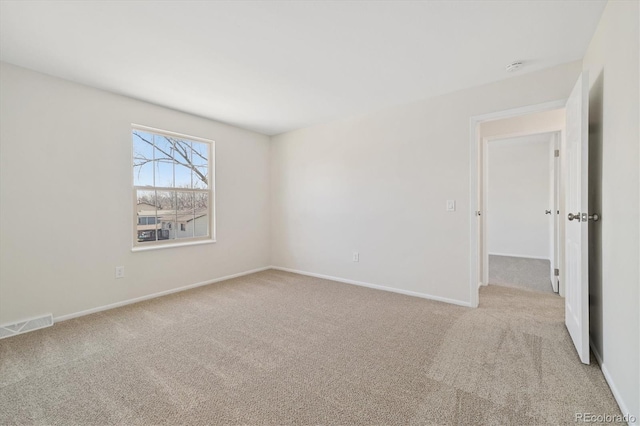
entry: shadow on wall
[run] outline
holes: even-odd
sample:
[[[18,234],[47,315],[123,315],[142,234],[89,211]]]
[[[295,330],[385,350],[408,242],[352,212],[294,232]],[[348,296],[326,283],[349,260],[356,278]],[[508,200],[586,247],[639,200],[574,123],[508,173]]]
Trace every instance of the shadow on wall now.
[[[603,93],[604,71],[602,71],[595,80],[590,90],[589,97],[589,182],[588,207],[589,213],[606,214],[602,209],[603,144]],[[589,301],[590,323],[590,339],[599,354],[603,354],[602,345],[603,312],[602,293],[602,222],[589,222]]]

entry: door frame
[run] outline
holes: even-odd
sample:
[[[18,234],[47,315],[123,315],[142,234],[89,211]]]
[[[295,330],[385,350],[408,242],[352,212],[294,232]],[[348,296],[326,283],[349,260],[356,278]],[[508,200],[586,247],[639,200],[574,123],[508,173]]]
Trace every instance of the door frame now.
[[[484,114],[470,117],[469,126],[469,142],[470,154],[469,159],[470,181],[470,193],[469,204],[470,208],[469,261],[470,265],[469,287],[471,307],[477,307],[479,303],[479,291],[481,263],[481,227],[478,212],[482,212],[482,206],[480,197],[482,177],[480,175],[482,168],[480,131],[479,126],[482,122],[514,117],[557,109],[564,108],[566,104],[566,98],[554,101]]]
[[[552,214],[549,230],[549,240],[550,266],[549,275],[554,291],[558,284],[553,284],[557,277],[554,277],[554,269],[559,268],[558,254],[559,248],[559,241],[555,239],[559,232],[559,213],[555,213],[560,209],[557,189],[560,179],[558,157],[554,156],[554,151],[560,148],[561,142],[564,132],[562,128],[555,129],[552,127],[548,129],[537,131],[524,131],[481,138],[481,158],[482,164],[479,172],[482,176],[479,195],[482,214],[480,216],[480,231],[478,235],[481,249],[479,255],[482,260],[480,285],[488,285],[489,277],[489,257],[488,242],[489,190],[488,184],[489,164],[488,153],[489,143],[493,141],[541,135],[549,135],[551,138],[550,142],[549,163],[550,173],[549,204]]]
[[[559,154],[563,145],[564,131],[560,131],[553,140],[554,146],[553,151],[551,154],[551,162],[553,170],[553,179],[551,191],[553,208],[552,212],[553,220],[551,239],[552,252],[553,258],[551,262],[551,277],[553,290],[564,298],[564,282],[561,287],[559,276],[554,273],[556,268],[560,271],[561,255],[565,250],[561,246],[564,242],[561,238],[561,227],[565,225],[561,218],[561,212],[564,210],[562,205],[561,194],[562,167]],[[554,155],[557,151],[558,155]]]

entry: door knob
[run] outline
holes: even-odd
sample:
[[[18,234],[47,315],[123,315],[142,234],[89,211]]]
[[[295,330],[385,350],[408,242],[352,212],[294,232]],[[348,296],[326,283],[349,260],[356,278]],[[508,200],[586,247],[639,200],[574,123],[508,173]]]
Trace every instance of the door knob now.
[[[545,214],[548,215],[552,214],[551,213],[551,210],[545,210]]]
[[[582,221],[586,222],[587,220],[591,220],[595,222],[599,221],[600,217],[598,214],[586,215],[588,214],[584,213],[582,215]],[[581,221],[581,217],[580,213],[575,214],[569,213],[568,216],[568,220],[571,221],[575,220],[579,222]]]

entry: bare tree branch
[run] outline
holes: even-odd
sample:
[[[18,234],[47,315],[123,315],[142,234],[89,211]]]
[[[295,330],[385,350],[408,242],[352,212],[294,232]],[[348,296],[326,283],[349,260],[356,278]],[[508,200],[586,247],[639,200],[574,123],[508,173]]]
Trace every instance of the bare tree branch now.
[[[166,141],[171,145],[171,152],[168,152],[144,137],[139,133],[135,131],[132,133],[141,140],[165,156],[160,158],[154,158],[150,159],[138,152],[134,158],[134,167],[140,167],[139,173],[143,165],[150,163],[169,163],[178,164],[191,170],[204,184],[208,186],[208,177],[198,168],[207,164],[194,164],[193,159],[194,155],[208,162],[207,158],[197,151],[191,144],[179,139],[163,136]]]

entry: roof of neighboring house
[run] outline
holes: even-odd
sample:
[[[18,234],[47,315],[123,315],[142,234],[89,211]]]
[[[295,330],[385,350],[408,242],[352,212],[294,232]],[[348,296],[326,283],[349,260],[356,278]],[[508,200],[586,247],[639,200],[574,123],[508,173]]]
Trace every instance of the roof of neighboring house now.
[[[150,217],[159,216],[168,216],[175,215],[177,211],[173,210],[139,210],[138,212],[138,216],[152,216]]]
[[[181,221],[189,222],[204,216],[207,216],[209,210],[205,209],[200,209],[195,211],[195,214],[191,213],[191,212],[183,214],[179,213],[178,218],[178,222],[183,222]]]
[[[154,205],[153,205],[146,203],[138,203],[137,206],[137,210],[138,212],[145,211],[155,211],[157,207]]]
[[[145,217],[145,216],[154,217],[159,217],[161,221],[170,222],[189,222],[200,217],[207,216],[209,210],[205,209],[198,209],[194,212],[190,211],[162,210],[143,210],[138,212],[138,216]],[[141,229],[140,227],[137,229]]]

